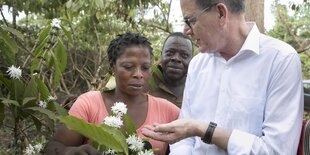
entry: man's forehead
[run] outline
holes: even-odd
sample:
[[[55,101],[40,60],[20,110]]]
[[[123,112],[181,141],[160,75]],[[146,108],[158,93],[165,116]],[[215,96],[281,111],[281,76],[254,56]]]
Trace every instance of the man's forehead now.
[[[172,50],[176,50],[180,51],[178,50],[184,51],[190,53],[192,53],[192,45],[190,40],[186,38],[180,37],[169,37],[166,42],[164,48],[165,52],[168,49]]]
[[[176,44],[180,44],[184,45],[191,46],[191,41],[187,38],[186,38],[179,36],[172,36],[168,38],[165,44],[165,46],[170,45]]]
[[[180,0],[180,4],[182,12],[184,18],[186,18],[191,15],[198,10],[199,10],[199,7],[196,5],[194,0]]]

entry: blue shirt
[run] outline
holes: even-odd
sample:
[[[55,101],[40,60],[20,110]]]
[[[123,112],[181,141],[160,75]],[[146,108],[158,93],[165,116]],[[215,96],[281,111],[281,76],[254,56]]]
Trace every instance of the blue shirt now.
[[[301,65],[299,56],[295,50],[289,45],[279,40],[272,38],[260,33],[257,27],[254,23],[248,23],[252,28],[239,52],[227,61],[218,53],[200,53],[193,58],[189,66],[188,74],[184,92],[180,118],[190,118],[209,123],[211,121],[217,123],[219,127],[232,131],[231,135],[228,142],[227,151],[223,150],[215,145],[209,145],[202,142],[200,137],[191,137],[171,145],[171,154],[176,155],[227,155],[225,154],[238,155],[243,154],[272,155],[276,154],[283,155],[292,155],[296,154],[300,136],[303,116],[303,94]]]

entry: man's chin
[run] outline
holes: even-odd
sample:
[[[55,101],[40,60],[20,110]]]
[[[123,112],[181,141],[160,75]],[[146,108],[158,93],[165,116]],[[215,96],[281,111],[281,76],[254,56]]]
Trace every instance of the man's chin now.
[[[167,74],[167,78],[171,80],[176,81],[180,80],[185,76],[181,75],[178,75],[170,73],[169,74],[168,76]]]
[[[199,48],[200,53],[216,53],[216,51],[214,50],[203,48]]]

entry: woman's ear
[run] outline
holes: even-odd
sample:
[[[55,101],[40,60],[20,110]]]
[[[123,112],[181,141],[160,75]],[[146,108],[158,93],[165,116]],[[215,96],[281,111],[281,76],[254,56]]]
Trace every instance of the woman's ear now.
[[[110,68],[109,68],[112,75],[114,75],[115,69],[115,64],[110,62]]]

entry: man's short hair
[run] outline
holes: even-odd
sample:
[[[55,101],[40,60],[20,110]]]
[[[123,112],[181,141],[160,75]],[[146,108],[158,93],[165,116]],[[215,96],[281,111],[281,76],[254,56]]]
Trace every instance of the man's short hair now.
[[[194,53],[194,48],[193,43],[190,37],[180,32],[173,32],[169,34],[166,38],[162,47],[162,52],[163,50],[165,45],[167,40],[169,39],[167,38],[174,37],[179,37],[189,40],[192,47],[192,53]]]
[[[224,3],[232,13],[241,13],[245,12],[245,4],[244,0],[195,0],[195,4],[201,8],[202,9],[209,7],[217,3]]]

